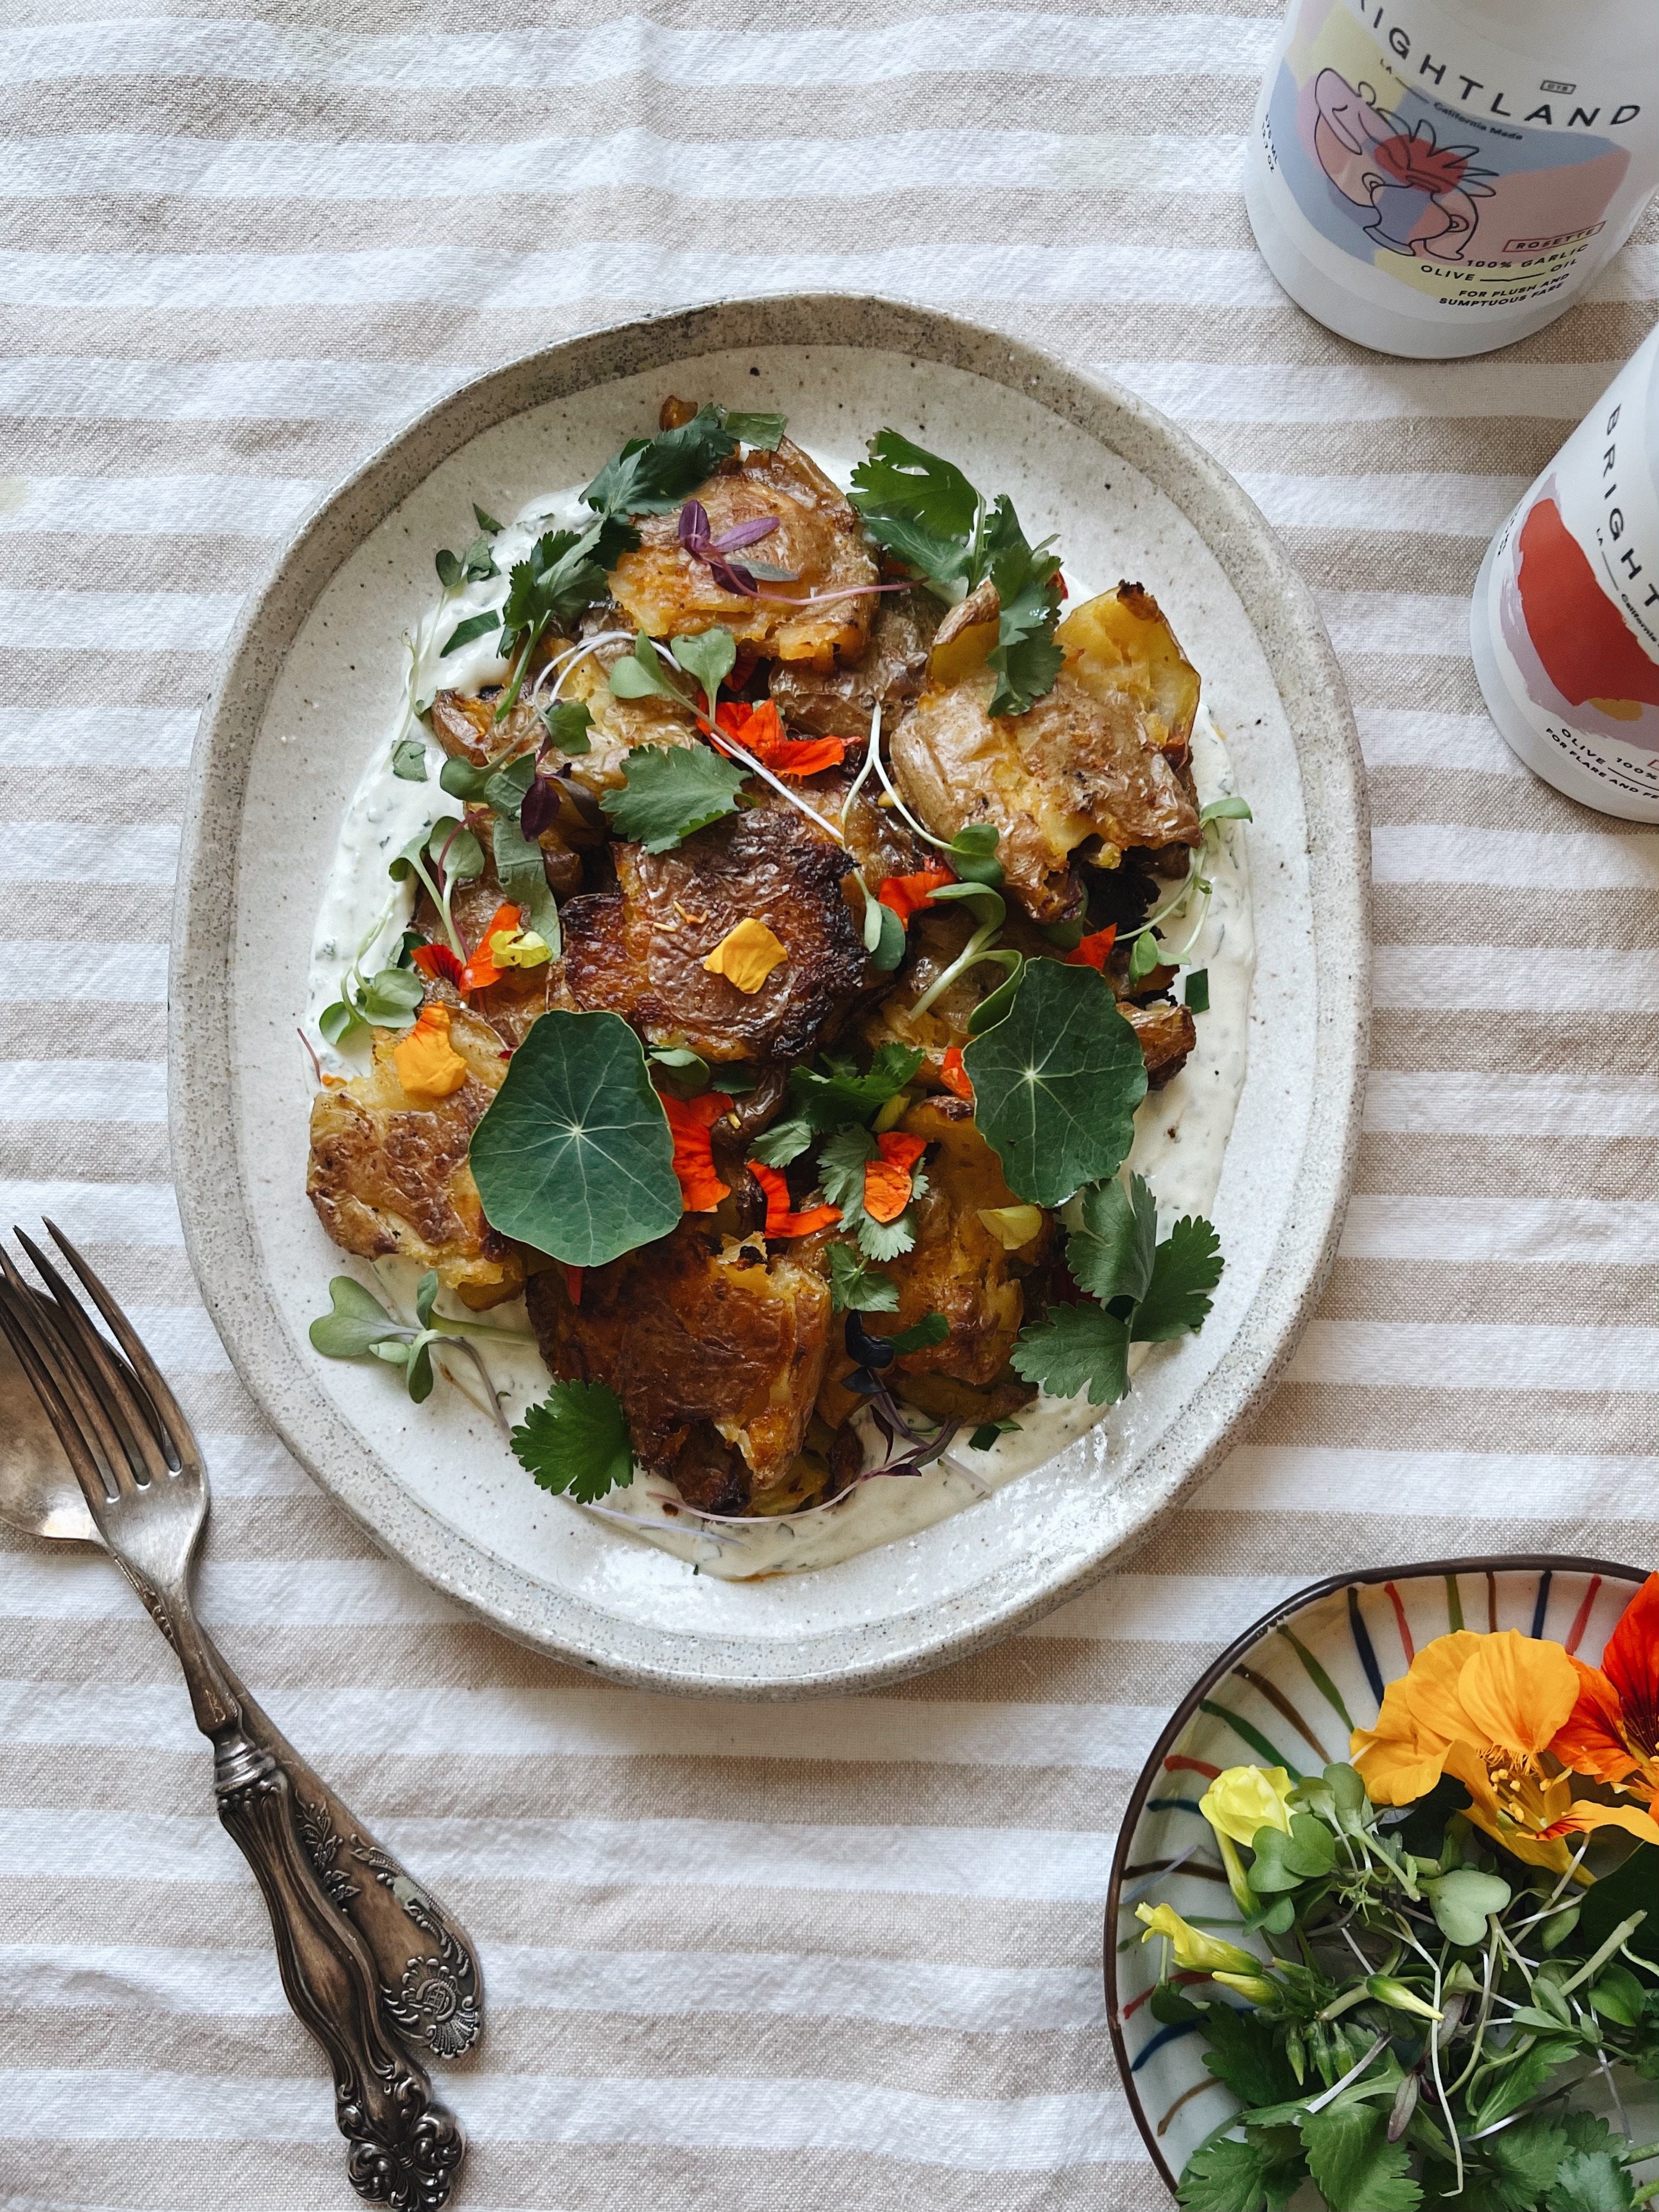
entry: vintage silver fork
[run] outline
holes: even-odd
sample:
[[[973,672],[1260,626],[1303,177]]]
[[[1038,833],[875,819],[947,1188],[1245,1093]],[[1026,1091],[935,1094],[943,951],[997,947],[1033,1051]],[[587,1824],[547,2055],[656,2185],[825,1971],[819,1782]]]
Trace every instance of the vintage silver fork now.
[[[221,1820],[246,1857],[267,1900],[283,1985],[295,2014],[321,2045],[333,2069],[337,2121],[349,2144],[348,2175],[358,2195],[403,2212],[434,2212],[447,2202],[465,2149],[460,2125],[381,2021],[378,1972],[367,1945],[324,1890],[299,1834],[287,1778],[274,1759],[249,1738],[236,1696],[193,1612],[188,1582],[207,1512],[201,1459],[188,1421],[118,1304],[67,1239],[51,1233],[115,1340],[112,1346],[42,1251],[17,1232],[47,1291],[32,1289],[0,1247],[0,1325],[50,1417],[101,1536],[181,1661],[198,1726],[215,1747],[215,1787]]]

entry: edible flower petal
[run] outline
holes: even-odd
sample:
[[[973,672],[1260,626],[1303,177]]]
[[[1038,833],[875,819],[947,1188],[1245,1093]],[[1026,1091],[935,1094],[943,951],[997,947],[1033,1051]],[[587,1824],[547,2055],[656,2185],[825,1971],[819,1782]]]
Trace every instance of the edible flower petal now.
[[[1567,1766],[1625,1790],[1652,1806],[1659,1796],[1659,1574],[1651,1574],[1632,1598],[1607,1642],[1599,1669],[1572,1660],[1579,1691],[1571,1712],[1549,1748]]]
[[[1042,1209],[1033,1205],[1022,1203],[1006,1206],[976,1209],[978,1220],[1006,1251],[1016,1252],[1039,1235],[1045,1219]]]
[[[489,954],[498,969],[509,968],[532,969],[549,962],[552,954],[546,940],[532,929],[496,930],[488,940]]]
[[[585,1270],[584,1267],[564,1263],[560,1263],[567,1293],[573,1308],[580,1305]]]
[[[958,1097],[971,1104],[975,1099],[972,1081],[967,1074],[962,1048],[951,1045],[944,1054],[940,1072],[940,1079],[945,1088]]]
[[[748,996],[758,992],[775,967],[788,960],[787,950],[772,930],[752,915],[736,924],[701,964],[708,972],[723,976]]]
[[[769,700],[753,705],[738,700],[723,702],[717,710],[714,741],[718,747],[720,733],[726,735],[775,774],[804,778],[840,765],[845,757],[846,739],[835,736],[801,740],[787,736],[776,703]]]
[[[954,872],[946,867],[932,865],[919,871],[883,879],[877,895],[880,902],[889,908],[907,927],[915,912],[931,901],[933,893],[944,884],[956,881]]]
[[[1114,947],[1116,935],[1116,925],[1108,925],[1103,929],[1086,934],[1066,957],[1066,964],[1087,966],[1101,971]]]
[[[500,981],[501,969],[493,954],[493,941],[499,933],[510,936],[519,929],[521,921],[520,910],[515,904],[505,903],[499,907],[481,936],[480,940],[464,969],[460,988],[469,992],[487,988]]]
[[[811,1234],[841,1220],[841,1209],[826,1204],[799,1212],[791,1210],[787,1179],[780,1170],[752,1160],[749,1164],[750,1170],[766,1194],[767,1211],[763,1233],[769,1238],[790,1238]]]
[[[715,1172],[712,1154],[712,1132],[714,1123],[732,1111],[732,1101],[726,1094],[713,1090],[684,1101],[665,1092],[659,1097],[673,1139],[673,1170],[682,1188],[683,1209],[688,1212],[712,1212],[729,1193],[729,1188]]]
[[[1287,1835],[1291,1832],[1288,1801],[1293,1786],[1288,1771],[1279,1766],[1266,1769],[1254,1765],[1240,1765],[1225,1770],[1215,1778],[1200,1802],[1199,1810],[1218,1838],[1224,1835],[1237,1844],[1251,1845],[1258,1830],[1269,1826]]]
[[[910,1202],[913,1185],[912,1170],[927,1146],[927,1139],[895,1130],[882,1133],[876,1138],[879,1155],[866,1164],[863,1192],[864,1210],[874,1222],[885,1224],[895,1221]]]
[[[467,1064],[449,1042],[451,1018],[447,1007],[430,1003],[422,1007],[413,1029],[394,1048],[392,1055],[402,1088],[407,1096],[420,1103],[434,1103],[461,1088],[468,1076]]]
[[[1143,1902],[1136,1906],[1137,1917],[1146,1926],[1143,1942],[1160,1936],[1170,1941],[1178,1968],[1212,1974],[1218,1971],[1240,1976],[1260,1977],[1263,1968],[1262,1960],[1232,1943],[1209,1936],[1191,1925],[1170,1904],[1150,1905]]]
[[[411,963],[417,971],[431,979],[447,981],[459,990],[462,988],[465,971],[463,963],[449,946],[441,942],[429,942],[416,948],[411,954]]]

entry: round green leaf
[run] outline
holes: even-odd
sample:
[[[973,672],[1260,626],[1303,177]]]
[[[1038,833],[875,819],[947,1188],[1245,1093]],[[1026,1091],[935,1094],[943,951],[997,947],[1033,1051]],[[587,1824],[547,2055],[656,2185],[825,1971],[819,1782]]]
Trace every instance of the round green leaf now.
[[[1511,1900],[1510,1885],[1501,1877],[1471,1869],[1459,1869],[1424,1885],[1437,1924],[1451,1943],[1467,1947],[1482,1942],[1486,1934],[1488,1915],[1504,1911]]]
[[[574,1013],[555,1009],[538,1019],[513,1057],[502,1085],[472,1134],[469,1157],[486,1218],[500,1231],[573,1266],[597,1266],[669,1233],[681,1217],[681,1192],[672,1168],[672,1139],[637,1036],[619,1017],[609,1012]]]
[[[1024,963],[1006,1016],[969,1044],[963,1062],[975,1091],[976,1124],[999,1156],[1008,1186],[1018,1198],[1044,1206],[1059,1206],[1084,1185],[1114,1175],[1130,1148],[1135,1109],[1146,1092],[1146,1069],[1139,1042],[1103,976],[1092,969],[1042,958]]]

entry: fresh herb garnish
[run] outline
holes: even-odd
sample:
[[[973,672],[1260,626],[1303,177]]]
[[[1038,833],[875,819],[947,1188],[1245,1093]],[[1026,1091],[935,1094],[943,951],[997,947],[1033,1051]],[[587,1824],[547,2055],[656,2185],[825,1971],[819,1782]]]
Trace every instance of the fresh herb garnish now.
[[[923,1053],[890,1041],[878,1048],[866,1072],[860,1072],[854,1060],[825,1054],[817,1071],[797,1067],[790,1073],[791,1114],[763,1132],[753,1141],[750,1152],[765,1164],[782,1167],[803,1152],[817,1135],[864,1123],[908,1086],[921,1066]]]
[[[432,898],[451,950],[463,961],[466,955],[453,918],[451,902],[456,886],[477,878],[484,868],[483,854],[476,837],[459,818],[445,817],[415,838],[389,863],[388,873],[395,882],[416,878]]]
[[[629,441],[591,483],[583,495],[585,502],[601,516],[619,518],[639,514],[665,513],[681,505],[741,443],[772,449],[784,434],[785,417],[773,415],[728,413],[718,405],[705,403],[690,422],[648,438]]]
[[[568,701],[554,703],[543,710],[542,716],[549,745],[568,756],[580,756],[591,751],[591,740],[588,734],[592,720],[591,711],[584,701]]]
[[[628,753],[622,787],[605,792],[599,802],[619,837],[641,844],[647,854],[672,850],[694,832],[738,811],[737,798],[746,772],[702,744],[685,747],[640,747]]]
[[[887,1275],[865,1265],[852,1244],[838,1241],[829,1245],[829,1257],[832,1310],[837,1312],[848,1310],[861,1312],[896,1311],[900,1302],[897,1285]]]
[[[349,1276],[337,1276],[330,1282],[331,1312],[312,1322],[307,1333],[313,1348],[326,1357],[343,1359],[372,1357],[401,1369],[409,1398],[418,1404],[431,1395],[434,1378],[433,1347],[467,1356],[476,1367],[499,1425],[502,1425],[495,1393],[478,1349],[456,1333],[459,1328],[483,1325],[432,1321],[440,1283],[435,1271],[429,1270],[420,1279],[415,1295],[416,1324],[412,1328],[397,1320],[366,1287]]]
[[[426,746],[422,738],[411,735],[402,738],[393,746],[391,763],[393,775],[400,780],[414,781],[428,781],[428,767]]]
[[[1056,1397],[1071,1397],[1086,1389],[1091,1404],[1115,1403],[1128,1391],[1127,1358],[1131,1343],[1163,1341],[1201,1329],[1224,1267],[1213,1225],[1199,1218],[1182,1218],[1162,1243],[1157,1239],[1155,1200],[1144,1178],[1132,1173],[1127,1184],[1114,1177],[1083,1193],[1080,1224],[1067,1237],[1066,1265],[1074,1279],[1090,1296],[1087,1303],[1053,1307],[1045,1319],[1023,1330],[1011,1356],[1017,1372]]]
[[[895,1356],[902,1356],[933,1347],[947,1340],[950,1332],[947,1318],[943,1313],[933,1310],[914,1324],[887,1340]]]
[[[521,1424],[513,1428],[511,1440],[514,1455],[543,1489],[587,1504],[633,1481],[633,1449],[626,1415],[614,1391],[600,1382],[555,1382],[543,1401],[528,1408]]]
[[[995,584],[1000,603],[998,641],[988,658],[1000,678],[989,705],[993,715],[1020,714],[1052,688],[1065,656],[1052,637],[1060,612],[1059,560],[1048,545],[1030,546],[1006,494],[988,503],[958,469],[889,428],[871,441],[867,459],[854,468],[849,497],[870,536],[898,560],[918,571],[929,589],[950,605],[988,580]]]
[[[466,617],[456,627],[440,650],[440,658],[447,657],[465,645],[497,629],[501,619],[499,611],[490,611]]]
[[[1136,1032],[1119,1011],[1109,987],[1096,970],[1045,958],[1027,962],[1019,975],[1007,1013],[967,1046],[963,1061],[975,1093],[976,1124],[999,1157],[1008,1187],[1019,1198],[1049,1208],[1062,1204],[1083,1186],[1113,1175],[1127,1153],[1133,1133],[1133,1114],[1147,1090],[1145,1063]]]
[[[915,1235],[913,1204],[889,1222],[878,1220],[868,1212],[865,1203],[866,1169],[882,1156],[877,1139],[861,1127],[842,1127],[824,1139],[817,1154],[820,1176],[827,1200],[842,1210],[843,1229],[856,1237],[860,1252],[866,1259],[881,1263],[896,1258],[914,1248]],[[911,1200],[925,1195],[928,1180],[919,1166],[909,1169]]]
[[[681,1190],[673,1170],[673,1141],[637,1036],[618,1016],[609,1012],[574,1013],[555,1008],[537,1019],[512,1057],[501,1085],[472,1133],[469,1157],[485,1217],[501,1232],[572,1266],[597,1266],[669,1233],[681,1217]]]
[[[487,535],[480,535],[459,557],[446,548],[436,554],[434,563],[440,582],[447,592],[457,590],[471,581],[485,580],[500,574]]]
[[[508,593],[500,615],[502,653],[513,665],[508,684],[495,709],[495,720],[502,720],[516,704],[532,651],[551,628],[568,629],[586,608],[609,593],[608,573],[635,536],[625,526],[603,519],[586,532],[562,530],[545,533],[536,540],[526,559],[510,568]]]

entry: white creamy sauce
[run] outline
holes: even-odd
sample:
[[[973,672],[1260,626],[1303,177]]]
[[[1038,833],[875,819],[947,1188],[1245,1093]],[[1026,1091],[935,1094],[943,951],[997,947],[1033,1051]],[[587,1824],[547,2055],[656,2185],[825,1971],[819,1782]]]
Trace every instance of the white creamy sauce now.
[[[574,491],[532,500],[494,544],[500,575],[449,594],[407,643],[410,665],[404,701],[349,803],[313,939],[306,1023],[314,1039],[321,1011],[337,999],[355,958],[366,976],[390,960],[413,906],[413,887],[392,884],[386,870],[396,854],[437,820],[461,811],[436,782],[444,756],[412,712],[439,687],[471,690],[507,673],[487,637],[440,659],[438,647],[466,617],[502,604],[508,570],[547,526],[581,526],[586,518]],[[1038,1466],[1103,1418],[1106,1408],[1043,1397],[1018,1415],[1020,1427],[983,1452],[960,1443],[921,1474],[868,1478],[830,1506],[789,1517],[708,1525],[696,1522],[665,1478],[645,1473],[605,1500],[604,1515],[710,1575],[735,1580],[825,1567],[941,1521]],[[1205,851],[1212,896],[1185,964],[1208,968],[1210,1009],[1196,1017],[1197,1045],[1180,1074],[1139,1108],[1129,1165],[1146,1178],[1158,1199],[1160,1234],[1182,1214],[1206,1212],[1213,1201],[1246,1069],[1254,951],[1245,824],[1219,823]],[[526,1334],[523,1349],[490,1343],[487,1358],[510,1419],[546,1392],[546,1374],[530,1342],[524,1306],[519,1302],[492,1310],[489,1321]],[[1193,738],[1193,767],[1201,804],[1233,792],[1230,756],[1205,707],[1200,705]],[[428,781],[405,781],[392,773],[392,748],[409,735],[426,744]],[[361,1073],[364,1058],[321,1048],[323,1065],[335,1073]],[[1165,939],[1184,945],[1193,921],[1174,916]],[[1132,1375],[1158,1349],[1141,1345],[1130,1354]]]

